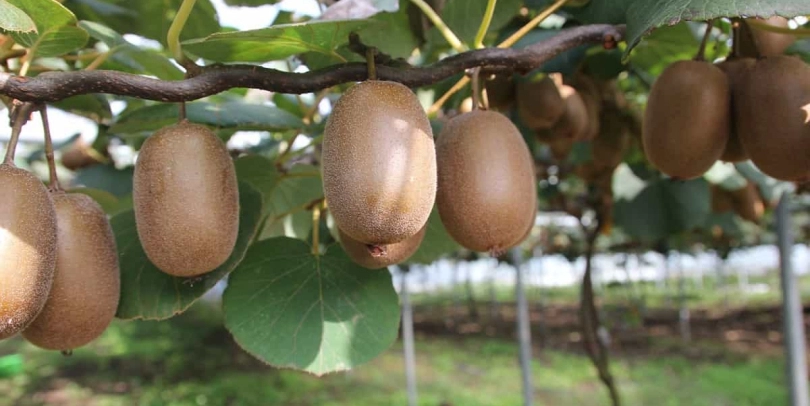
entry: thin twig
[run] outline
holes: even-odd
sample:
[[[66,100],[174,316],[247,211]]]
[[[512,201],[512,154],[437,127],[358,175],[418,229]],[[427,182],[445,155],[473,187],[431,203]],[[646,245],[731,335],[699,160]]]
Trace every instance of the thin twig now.
[[[43,126],[45,145],[44,146],[46,158],[49,170],[50,181],[49,190],[53,192],[63,191],[58,179],[54,157],[54,152],[49,123],[47,115],[47,106],[43,104],[39,106],[39,110]]]
[[[491,23],[494,13],[497,2],[497,0],[488,0],[487,7],[486,9],[473,44],[473,48],[479,49],[484,47],[483,42],[484,37],[485,37]]]
[[[693,60],[700,61],[705,61],[705,49],[714,26],[714,21],[715,20],[711,19],[706,22],[707,26],[699,47],[697,54]]]
[[[461,41],[434,10],[423,0],[410,0],[413,4],[417,6],[434,25],[454,50],[460,53],[466,51],[467,49]]]
[[[18,104],[15,101],[15,105],[10,113],[11,121],[11,134],[3,164],[14,166],[14,160],[16,147],[18,143],[19,137],[23,126],[30,119],[30,115],[35,107],[35,103],[22,103]]]

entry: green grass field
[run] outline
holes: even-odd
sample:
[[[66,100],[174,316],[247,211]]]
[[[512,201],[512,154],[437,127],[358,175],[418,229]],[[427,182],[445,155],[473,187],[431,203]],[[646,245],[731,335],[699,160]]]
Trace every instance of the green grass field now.
[[[403,359],[399,342],[376,360],[350,371],[318,378],[294,371],[276,369],[262,365],[237,349],[222,326],[219,311],[209,305],[198,304],[188,313],[165,322],[116,322],[100,340],[68,357],[34,348],[18,338],[0,344],[0,406],[57,405],[168,405],[172,406],[189,405],[406,405]],[[645,405],[734,406],[787,404],[783,381],[783,362],[777,357],[718,355],[715,347],[713,356],[695,360],[678,355],[638,354],[631,357],[613,356],[613,367],[625,405]],[[416,342],[420,405],[498,406],[521,405],[517,345],[504,340],[418,337]],[[533,367],[536,403],[544,405],[607,405],[607,396],[587,358],[581,355],[557,351],[535,349]],[[10,354],[21,354],[23,370],[15,375],[8,363]]]

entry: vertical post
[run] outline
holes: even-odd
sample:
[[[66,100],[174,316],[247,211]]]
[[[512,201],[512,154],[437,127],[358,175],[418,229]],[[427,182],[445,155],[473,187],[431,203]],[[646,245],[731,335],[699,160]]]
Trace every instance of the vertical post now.
[[[414,341],[413,318],[412,307],[410,301],[408,287],[408,280],[409,274],[407,266],[402,266],[402,271],[400,295],[402,304],[402,330],[404,357],[408,403],[409,406],[416,406],[418,402],[417,389]]]
[[[683,263],[682,253],[678,253],[678,258],[679,279],[678,284],[679,308],[679,327],[682,340],[686,343],[691,341],[690,317],[690,313],[686,297],[686,288],[685,284],[686,280],[685,269]]]
[[[784,192],[776,209],[777,233],[779,248],[781,279],[781,285],[783,297],[782,307],[783,313],[783,324],[787,373],[789,383],[791,406],[810,406],[810,401],[808,391],[808,380],[805,350],[805,336],[802,305],[800,300],[797,282],[792,267],[791,255],[793,246],[793,239],[790,221],[790,195]]]
[[[522,253],[519,248],[513,248],[510,253],[512,262],[516,269],[517,330],[520,350],[519,357],[521,369],[524,406],[531,406],[533,398],[533,389],[531,375],[531,336],[529,315],[523,280],[523,264]]]

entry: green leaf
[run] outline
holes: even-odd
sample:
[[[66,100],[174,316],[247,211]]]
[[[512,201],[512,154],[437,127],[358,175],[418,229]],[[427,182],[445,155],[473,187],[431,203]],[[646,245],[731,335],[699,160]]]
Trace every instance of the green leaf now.
[[[184,73],[165,56],[157,51],[142,49],[128,42],[121,34],[102,24],[90,21],[81,21],[77,24],[88,32],[90,36],[102,42],[109,47],[112,53],[110,60],[117,62],[131,69],[135,72],[151,74],[159,78],[167,80],[178,80],[183,78]]]
[[[485,12],[488,0],[448,0],[442,11],[441,17],[456,35],[463,41],[468,44],[472,44],[479,28],[482,18]],[[507,24],[517,13],[524,2],[521,0],[501,0],[497,2],[494,14],[490,25],[489,32],[494,32],[499,30]],[[434,27],[431,31],[436,31]]]
[[[303,370],[316,375],[350,369],[371,360],[391,346],[397,337],[400,317],[397,294],[394,289],[390,273],[386,271],[373,272],[354,264],[336,243],[320,256],[313,255],[310,246],[302,241],[285,237],[279,237],[257,243],[248,252],[244,260],[231,276],[223,297],[225,325],[243,349],[272,366]]]
[[[424,264],[430,264],[449,254],[457,251],[461,248],[459,244],[453,240],[446,230],[439,216],[438,209],[434,206],[427,223],[427,229],[423,240],[416,252],[408,259],[407,263]]]
[[[110,27],[114,27],[118,32],[126,34],[134,34],[158,41],[165,46],[168,30],[183,0],[139,0],[135,1],[117,0],[64,0],[65,5],[71,8],[81,20],[95,21]],[[220,30],[216,10],[210,0],[197,0],[181,33],[181,39],[197,38],[205,36]]]
[[[98,94],[89,94],[70,97],[54,102],[49,103],[54,107],[75,114],[85,117],[97,122],[112,118],[112,112],[108,101],[105,96]]]
[[[34,22],[24,11],[5,0],[0,0],[0,29],[13,32],[23,32],[36,31],[37,28]]]
[[[186,114],[189,121],[221,128],[235,128],[241,130],[281,131],[305,127],[301,119],[283,110],[271,106],[238,102],[213,103],[209,102],[194,102],[186,104]],[[122,114],[109,131],[115,133],[130,133],[156,130],[177,121],[179,114],[179,106],[175,103],[168,103],[148,106]]]
[[[77,171],[72,182],[73,186],[81,186],[106,191],[116,196],[121,197],[132,194],[132,179],[134,171],[134,167],[130,167],[119,169],[112,164],[106,165],[99,164],[83,168]]]
[[[691,59],[696,55],[700,39],[695,34],[688,24],[679,24],[671,27],[664,27],[652,33],[632,51],[631,59],[632,64],[654,76],[658,76],[664,69],[675,61]]]
[[[384,12],[375,15],[370,20],[378,22],[359,32],[359,36],[364,44],[378,48],[380,51],[396,58],[406,58],[410,56],[415,48],[419,47],[419,40],[411,30],[408,13],[408,9],[405,5],[401,5],[396,13]]]
[[[247,184],[239,183],[240,217],[239,232],[233,253],[223,265],[211,272],[202,276],[198,280],[173,277],[162,272],[149,261],[144,252],[139,240],[133,211],[124,212],[112,218],[111,223],[116,237],[121,267],[121,298],[116,317],[126,319],[162,320],[183,312],[228,274],[241,262],[246,253],[260,221],[261,195]]]
[[[265,5],[278,3],[281,0],[225,0],[225,3],[230,6],[251,7],[257,7]]]
[[[315,52],[335,57],[337,62],[343,59],[334,50],[339,46],[348,42],[348,35],[373,23],[369,20],[331,20],[279,25],[263,29],[217,33],[205,37],[183,42],[183,49],[204,58],[220,62],[263,62],[283,59],[293,55],[308,52]]]
[[[34,22],[36,26],[36,32],[12,32],[11,36],[15,41],[32,50],[33,55],[39,57],[58,56],[80,48],[85,45],[89,37],[87,32],[76,26],[76,19],[72,12],[54,0],[7,0],[13,5],[25,12]]]
[[[320,176],[320,170],[316,167],[308,165],[295,165],[286,173],[279,173],[273,161],[262,156],[256,155],[247,155],[235,160],[236,171],[238,179],[248,183],[261,193],[265,202],[264,213],[279,218],[296,211],[303,209],[309,204],[323,197],[322,182]]]

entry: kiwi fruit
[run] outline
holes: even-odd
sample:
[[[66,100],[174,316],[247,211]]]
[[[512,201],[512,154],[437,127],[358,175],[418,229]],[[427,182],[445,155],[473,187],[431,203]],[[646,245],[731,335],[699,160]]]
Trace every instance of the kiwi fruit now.
[[[765,208],[764,203],[760,197],[757,186],[752,182],[748,181],[745,187],[732,191],[731,190],[733,210],[742,218],[748,221],[755,223],[758,223],[764,213]]]
[[[546,75],[539,79],[518,81],[515,88],[515,97],[517,105],[517,112],[522,122],[529,128],[535,130],[549,129],[555,125],[565,112],[565,103],[558,87],[561,83],[559,78],[553,79],[551,75]]]
[[[94,151],[94,149],[80,138],[68,147],[61,155],[61,162],[64,167],[73,171],[98,164],[102,162],[100,154]]]
[[[534,164],[529,150],[520,132],[510,120],[498,112],[476,110],[455,117],[448,122],[437,139],[438,175],[439,186],[436,200],[441,220],[451,237],[462,246],[472,251],[487,252],[497,255],[518,243],[534,220],[531,215],[536,209],[536,199],[537,189]]]
[[[730,58],[715,65],[719,68],[726,74],[729,84],[731,95],[731,114],[733,118],[736,103],[734,95],[736,89],[739,85],[742,75],[755,64],[756,60],[753,58]],[[722,155],[720,159],[725,162],[738,162],[747,160],[748,156],[741,143],[736,129],[737,121],[732,119],[730,123],[731,124],[729,138]]]
[[[735,116],[737,132],[743,147],[747,152],[752,162],[764,173],[777,179],[791,181],[804,181],[810,179],[810,66],[797,57],[780,55],[762,58],[744,73],[734,94],[736,111]]]
[[[557,162],[562,162],[566,160],[570,154],[573,149],[576,140],[572,138],[552,138],[545,141],[548,146],[552,156]]]
[[[699,177],[709,169],[721,156],[729,138],[730,120],[730,93],[728,80],[721,69],[708,62],[691,60],[677,61],[667,67],[654,83],[649,94],[642,126],[642,143],[645,154],[650,163],[664,173],[673,178],[683,180]]]
[[[752,34],[756,44],[760,56],[771,56],[783,54],[795,41],[795,36],[787,34],[772,32],[760,29],[752,25],[748,25]],[[783,28],[789,28],[789,24],[786,18],[778,16],[774,16],[766,19],[755,19],[758,21],[774,27]],[[750,21],[754,19],[746,19]]]
[[[35,320],[21,334],[28,342],[45,349],[67,351],[86,345],[101,335],[114,318],[120,297],[120,272],[115,240],[112,229],[105,213],[97,202],[85,194],[58,192],[52,196],[56,211],[58,235],[55,277],[47,302]]]
[[[354,85],[337,101],[327,121],[322,146],[322,169],[324,194],[336,224],[343,232],[359,242],[370,245],[387,245],[402,241],[416,234],[426,223],[435,201],[437,180],[435,148],[431,126],[417,97],[408,87],[396,82],[371,80]]]
[[[488,108],[497,111],[507,111],[514,105],[516,96],[515,84],[510,74],[495,74],[490,78],[484,80],[484,86],[487,98]]]
[[[710,185],[711,203],[711,209],[713,213],[720,214],[734,210],[734,205],[732,193],[718,185],[713,184]]]
[[[33,174],[9,164],[2,163],[0,169],[0,219],[0,339],[11,337],[29,325],[41,311],[46,302],[53,283],[57,249],[57,230],[55,210],[53,200],[42,182]]]
[[[583,138],[590,140],[595,139],[600,132],[600,120],[602,108],[602,98],[601,91],[593,78],[582,74],[577,74],[573,79],[571,85],[576,89],[584,104],[588,116],[587,121],[587,130]]]
[[[619,166],[623,160],[625,152],[629,147],[632,140],[630,132],[623,117],[621,112],[614,108],[610,108],[604,110],[601,116],[601,124],[602,131],[596,138],[590,141],[591,149],[591,161],[576,167],[575,171],[578,176],[589,182],[594,180],[606,173],[612,174],[615,168]]]
[[[338,232],[341,245],[344,249],[352,261],[361,266],[370,269],[380,269],[385,267],[403,262],[412,256],[418,249],[425,235],[427,228],[427,222],[415,235],[396,243],[385,245],[368,245],[358,241],[344,233],[338,227]]]
[[[556,138],[565,138],[572,139],[577,141],[589,139],[588,137],[595,134],[591,134],[590,115],[584,100],[576,89],[568,85],[563,85],[558,88],[565,107],[564,114],[552,128],[552,132],[556,134]]]
[[[183,120],[179,123],[167,126],[156,132],[144,142],[136,161],[133,182],[133,200],[138,236],[148,258],[156,267],[167,274],[179,277],[193,277],[210,272],[223,264],[232,253],[238,233],[239,212],[238,186],[233,162],[224,143],[207,127]]]

